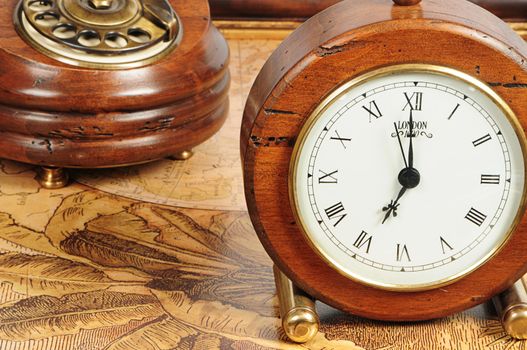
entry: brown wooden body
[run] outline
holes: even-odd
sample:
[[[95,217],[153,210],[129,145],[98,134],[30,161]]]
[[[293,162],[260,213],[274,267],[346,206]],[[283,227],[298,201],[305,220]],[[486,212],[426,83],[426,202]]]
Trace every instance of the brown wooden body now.
[[[180,18],[184,32],[181,44],[166,57],[146,67],[123,70],[107,70],[79,68],[61,63],[38,52],[17,35],[13,25],[13,13],[17,0],[1,0],[0,25],[0,157],[35,164],[65,167],[108,167],[148,161],[162,158],[198,145],[214,134],[222,125],[227,115],[229,78],[228,68],[228,47],[224,39],[211,23],[208,4],[205,0],[194,1],[170,0],[171,4]]]
[[[339,2],[341,0],[305,0],[307,1],[288,0],[283,1],[275,0],[210,0],[212,15],[216,18],[279,18],[302,19],[306,19],[327,8]]]
[[[527,0],[470,0],[473,2],[481,6],[490,11],[501,18],[511,21],[525,21],[527,18]]]
[[[490,84],[510,105],[517,114],[524,128],[527,124],[527,73],[526,69],[527,45],[504,23],[489,13],[468,2],[455,0],[438,1],[425,0],[419,5],[410,7],[392,6],[389,0],[362,1],[343,1],[311,19],[287,39],[270,58],[257,79],[247,102],[242,128],[241,144],[247,201],[253,223],[266,249],[280,269],[302,288],[315,297],[333,306],[352,313],[370,318],[390,320],[417,320],[441,317],[481,303],[509,286],[527,271],[527,218],[522,218],[520,225],[500,252],[486,264],[462,280],[443,288],[422,292],[405,293],[384,291],[356,283],[344,277],[331,268],[309,247],[294,218],[288,195],[289,164],[296,139],[310,112],[337,86],[365,72],[396,63],[427,63],[455,68]]]
[[[212,13],[214,17],[223,18],[256,18],[279,19],[289,18],[290,19],[306,19],[342,0],[309,0],[305,1],[291,0],[210,0]],[[503,19],[512,20],[525,20],[527,17],[527,0],[470,0],[487,9]]]

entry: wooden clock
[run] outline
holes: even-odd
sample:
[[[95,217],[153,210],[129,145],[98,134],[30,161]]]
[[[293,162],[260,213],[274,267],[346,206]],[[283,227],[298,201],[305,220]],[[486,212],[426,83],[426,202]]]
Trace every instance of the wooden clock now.
[[[438,318],[469,308],[507,291],[496,299],[507,330],[515,337],[527,336],[525,289],[520,282],[512,287],[527,271],[526,170],[527,83],[527,44],[498,18],[470,2],[457,0],[431,1],[348,0],[335,5],[312,18],[291,35],[268,60],[252,88],[244,113],[241,141],[247,203],[255,229],[276,266],[276,278],[285,330],[292,340],[304,342],[316,334],[318,321],[313,302],[315,298],[349,313],[380,320],[409,321]]]
[[[230,78],[228,71],[228,47],[225,40],[211,22],[208,1],[152,0],[2,0],[0,34],[0,157],[42,166],[40,181],[49,189],[67,184],[67,174],[62,168],[89,168],[112,167],[146,162],[166,157],[185,160],[192,155],[192,148],[212,136],[223,125],[228,109],[228,90]]]

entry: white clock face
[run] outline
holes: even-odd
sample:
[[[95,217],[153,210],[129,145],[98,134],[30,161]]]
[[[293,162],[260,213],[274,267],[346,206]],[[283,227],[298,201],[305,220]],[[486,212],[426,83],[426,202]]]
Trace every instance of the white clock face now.
[[[525,167],[521,139],[513,114],[492,90],[471,77],[449,69],[408,67],[401,66],[345,85],[326,100],[324,107],[310,118],[298,140],[292,163],[291,195],[299,222],[312,247],[333,267],[346,276],[366,284],[388,289],[405,291],[429,289],[450,283],[474,270],[495,254],[508,238],[523,205]]]

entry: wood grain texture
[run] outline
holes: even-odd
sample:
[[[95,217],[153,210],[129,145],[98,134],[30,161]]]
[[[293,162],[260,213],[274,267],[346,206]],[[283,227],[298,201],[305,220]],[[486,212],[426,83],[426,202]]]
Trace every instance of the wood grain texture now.
[[[293,0],[210,0],[212,15],[216,18],[244,18],[277,19],[291,19],[304,20],[333,5],[342,0],[302,0],[304,1]],[[473,2],[485,8],[501,18],[506,20],[515,21],[524,21],[527,17],[527,0],[470,0]]]
[[[1,136],[0,157],[31,163],[68,167],[104,167],[148,161],[161,158],[198,145],[218,131],[225,120],[228,107],[228,92],[230,77],[228,71],[228,47],[223,37],[211,23],[208,5],[205,0],[191,2],[172,0],[171,4],[179,16],[184,30],[182,42],[172,53],[154,64],[139,68],[122,70],[83,69],[63,64],[37,52],[16,34],[12,21],[16,0],[1,0],[0,5],[7,10],[0,12],[0,124]]]
[[[453,67],[490,84],[510,105],[517,114],[523,126],[527,126],[527,91],[523,82],[527,81],[526,60],[527,46],[508,26],[477,6],[463,1],[425,1],[410,9],[399,6],[386,6],[386,1],[345,1],[312,18],[288,38],[269,59],[256,81],[247,102],[242,126],[241,143],[247,200],[252,220],[265,248],[282,270],[301,287],[320,300],[345,311],[370,318],[393,320],[413,320],[437,318],[477,305],[509,286],[527,271],[527,239],[527,218],[523,218],[518,229],[501,251],[490,261],[467,277],[444,288],[419,293],[399,293],[383,291],[355,283],[330,268],[307,244],[294,219],[288,195],[289,164],[296,137],[312,111],[338,85],[368,71],[395,63],[425,63]]]

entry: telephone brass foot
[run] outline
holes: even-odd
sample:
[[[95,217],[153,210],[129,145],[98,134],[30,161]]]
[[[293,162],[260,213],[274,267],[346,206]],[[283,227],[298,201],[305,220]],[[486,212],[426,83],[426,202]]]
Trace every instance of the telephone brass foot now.
[[[318,315],[316,311],[314,299],[298,288],[275,266],[274,272],[276,287],[279,300],[280,309],[280,313],[282,321],[282,326],[287,336],[293,341],[299,343],[305,343],[313,339],[318,332],[320,323]]]
[[[62,188],[67,186],[69,182],[69,175],[67,171],[63,168],[46,167],[42,167],[37,170],[37,180],[42,187],[46,189],[57,189]]]
[[[518,339],[527,339],[527,275],[518,281],[510,288],[492,299],[505,330],[511,337]]]
[[[182,151],[175,154],[169,157],[169,159],[174,160],[180,161],[184,161],[190,159],[194,154],[192,150],[185,150],[187,151]]]

